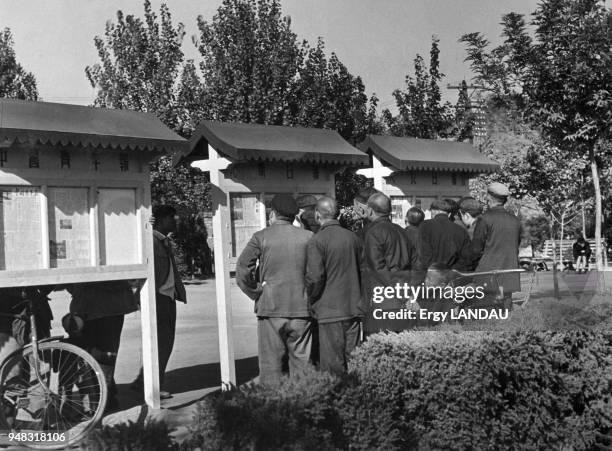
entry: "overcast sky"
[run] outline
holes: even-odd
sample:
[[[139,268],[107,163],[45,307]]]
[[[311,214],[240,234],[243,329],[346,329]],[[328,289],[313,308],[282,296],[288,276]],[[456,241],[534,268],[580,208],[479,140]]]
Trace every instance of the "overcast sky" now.
[[[463,46],[457,42],[462,34],[475,31],[483,32],[492,42],[499,41],[501,14],[512,11],[529,15],[537,7],[537,0],[282,0],[283,12],[291,16],[294,31],[302,38],[314,43],[319,35],[324,38],[328,52],[335,51],[351,72],[363,78],[368,94],[375,92],[381,100],[381,107],[392,106],[391,92],[396,88],[403,88],[405,74],[412,71],[412,61],[419,52],[428,62],[431,37],[435,33],[440,39],[442,72],[447,75],[442,86],[470,77]],[[143,2],[138,0],[0,0],[0,28],[8,27],[12,30],[18,59],[27,70],[34,73],[38,82],[39,93],[45,101],[84,104],[92,103],[94,92],[84,75],[84,68],[97,62],[97,56],[93,42],[94,36],[103,34],[106,21],[116,19],[116,11],[121,10],[126,14],[143,15]],[[221,0],[167,0],[174,21],[185,23],[187,33],[183,45],[183,50],[188,58],[197,59],[198,55],[190,37],[197,32],[196,17],[201,14],[210,21]],[[444,90],[444,97],[454,102],[457,92]],[[152,5],[157,12],[161,1],[153,0]]]

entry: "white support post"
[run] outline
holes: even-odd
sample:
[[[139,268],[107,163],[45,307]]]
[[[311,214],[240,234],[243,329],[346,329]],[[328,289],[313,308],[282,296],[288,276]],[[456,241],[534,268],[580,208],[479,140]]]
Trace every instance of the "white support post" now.
[[[142,231],[143,260],[147,265],[147,278],[140,292],[141,314],[142,354],[144,393],[145,402],[151,408],[160,409],[160,391],[157,328],[157,321],[153,243],[152,226],[149,222],[151,211],[150,191],[146,188],[143,193],[143,201],[138,218],[139,227]]]
[[[208,166],[212,188],[213,218],[214,256],[216,293],[221,374],[221,388],[225,391],[236,385],[232,313],[230,289],[229,264],[230,218],[228,194],[223,190],[223,183],[224,177],[221,171],[228,166],[229,161],[219,156],[215,149],[209,145],[209,155]]]
[[[374,188],[382,192],[383,190],[383,170],[386,169],[375,155],[373,155],[373,168],[372,166],[373,172],[373,176]]]
[[[373,179],[374,184],[374,188],[380,191],[383,191],[383,179],[393,173],[392,169],[383,165],[381,161],[375,156],[377,155],[372,155],[372,168],[363,168],[356,171],[357,174]]]
[[[41,268],[46,269],[50,268],[50,237],[48,224],[49,220],[48,203],[48,189],[47,185],[43,185],[39,193],[40,199],[41,228],[42,251],[41,254]]]

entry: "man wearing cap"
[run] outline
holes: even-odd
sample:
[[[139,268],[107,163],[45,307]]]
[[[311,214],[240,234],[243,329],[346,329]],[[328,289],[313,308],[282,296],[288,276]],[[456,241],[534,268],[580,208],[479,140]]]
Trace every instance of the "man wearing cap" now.
[[[294,223],[295,226],[301,227],[314,233],[318,232],[320,227],[315,218],[315,207],[317,203],[317,199],[312,195],[304,195],[297,198],[296,202],[299,209],[299,212]]]
[[[434,263],[438,268],[466,270],[471,266],[470,253],[470,239],[465,229],[451,221],[449,216],[452,208],[447,201],[438,199],[432,202],[430,209],[432,218],[423,222],[420,227],[419,253],[422,270],[426,270]]]
[[[474,231],[476,223],[482,213],[482,207],[481,203],[477,200],[471,197],[465,197],[460,200],[459,205],[459,213],[461,220],[464,225],[471,240],[473,239]]]
[[[254,234],[237,260],[236,269],[237,284],[244,293],[255,301],[255,311],[257,318],[259,373],[261,383],[277,383],[282,375],[283,358],[287,355],[290,375],[302,373],[310,366],[312,339],[312,325],[304,280],[306,269],[306,246],[313,234],[309,231],[293,226],[292,222],[298,212],[298,207],[294,199],[289,194],[278,194],[271,201],[270,226]]]
[[[476,222],[472,243],[472,255],[477,262],[476,272],[518,268],[518,256],[521,234],[521,223],[515,215],[504,208],[506,202],[510,194],[508,187],[500,183],[496,182],[489,185],[487,192],[487,200],[488,208]],[[506,307],[511,308],[511,292],[520,291],[520,277],[518,273],[499,276],[499,283],[503,288],[503,302]],[[484,291],[490,295],[499,293],[499,288],[495,281],[488,277],[486,281],[475,280],[476,283],[487,284]]]
[[[365,293],[368,299],[372,299],[373,289],[378,286],[390,286],[395,284],[394,278],[401,274],[405,274],[405,281],[408,282],[408,272],[417,269],[417,256],[416,245],[412,242],[403,228],[390,220],[391,208],[390,198],[381,193],[374,193],[368,200],[369,219],[370,223],[365,233],[366,276],[364,278]],[[406,329],[411,324],[407,321],[384,319],[378,319],[374,317],[374,309],[391,310],[398,310],[404,307],[404,303],[391,297],[378,304],[371,303],[369,312],[364,319],[364,333],[373,333],[382,330],[388,330],[397,331]]]
[[[306,289],[318,326],[318,332],[320,351],[320,370],[340,374],[346,371],[348,358],[359,342],[361,319],[366,312],[361,289],[361,280],[363,260],[363,244],[356,234],[342,227],[337,219],[338,211],[336,201],[329,197],[321,197],[317,203],[315,213],[317,221],[321,224],[321,230],[308,243],[307,256]]]

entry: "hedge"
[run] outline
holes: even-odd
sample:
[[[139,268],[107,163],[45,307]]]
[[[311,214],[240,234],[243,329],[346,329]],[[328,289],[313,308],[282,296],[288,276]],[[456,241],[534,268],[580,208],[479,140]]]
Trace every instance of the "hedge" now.
[[[185,449],[217,450],[222,449],[296,449],[300,450],[355,449],[443,449],[454,450],[477,449],[594,449],[597,437],[612,434],[612,334],[575,331],[559,332],[411,332],[373,336],[354,352],[349,375],[341,379],[316,372],[300,379],[287,379],[278,386],[256,386],[214,396],[201,403],[192,429],[193,439],[184,445]]]

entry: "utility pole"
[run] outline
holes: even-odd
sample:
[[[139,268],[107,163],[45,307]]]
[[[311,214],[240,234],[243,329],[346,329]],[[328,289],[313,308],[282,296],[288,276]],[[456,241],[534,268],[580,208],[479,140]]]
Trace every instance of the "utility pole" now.
[[[479,150],[484,143],[487,135],[486,118],[486,114],[484,108],[484,101],[480,96],[480,91],[489,90],[489,89],[483,86],[475,85],[466,85],[465,88],[473,91],[468,94],[468,103],[466,106],[466,110],[472,113],[474,118],[473,135],[472,144]],[[465,87],[460,84],[454,85],[448,84],[447,89],[452,89],[460,91]],[[472,99],[473,94],[476,93],[476,98]]]

